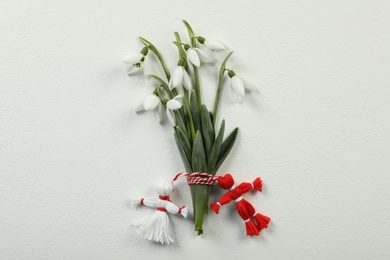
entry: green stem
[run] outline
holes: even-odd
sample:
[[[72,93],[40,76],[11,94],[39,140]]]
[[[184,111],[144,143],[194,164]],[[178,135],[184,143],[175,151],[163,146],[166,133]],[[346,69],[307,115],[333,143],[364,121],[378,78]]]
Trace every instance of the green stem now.
[[[160,87],[157,87],[153,93],[157,94],[157,95],[161,101],[162,105],[163,103],[164,108],[166,108],[166,103],[167,101],[163,94],[161,93],[160,88],[162,86],[158,86]]]
[[[232,52],[230,52],[221,65],[221,66],[219,74],[218,88],[217,86],[216,96],[214,104],[213,114],[212,119],[213,117],[213,125],[215,126],[218,110],[220,97],[223,86],[223,78],[226,67],[227,59],[228,61],[229,57],[234,53]]]
[[[177,93],[175,94],[172,89],[172,91],[171,91],[166,83],[162,79],[155,75],[151,74],[148,76],[158,81],[167,93],[170,99],[172,99],[175,95],[176,97]]]
[[[178,32],[174,32],[176,40],[175,42],[172,42],[177,46],[179,55],[179,60],[183,60],[182,59],[186,60],[186,54],[181,44],[182,44],[180,36]],[[185,109],[183,106],[180,111],[184,119]],[[174,89],[176,88],[172,89],[172,93],[176,96],[178,95],[178,93],[176,89]],[[186,65],[185,67],[184,65],[185,69],[187,69]],[[190,128],[189,131],[187,132],[190,132]],[[187,127],[189,128],[189,126]]]
[[[201,97],[200,83],[199,76],[199,69],[195,66],[193,66],[194,72],[195,86],[195,90],[197,97],[198,105],[200,108],[202,104]]]
[[[214,106],[212,120],[213,118],[213,126],[215,127],[216,120],[217,116],[218,109],[220,97],[221,92],[223,84],[223,77],[220,77],[219,79],[218,86],[217,90],[216,95]]]
[[[166,85],[161,85],[164,89],[168,95],[171,100],[173,97],[174,97],[172,93]]]
[[[160,62],[165,74],[168,81],[169,81],[170,77],[171,76],[168,68],[161,54],[154,45],[144,38],[143,37],[139,37],[140,41],[146,46],[153,52],[155,53]]]
[[[184,90],[184,103],[186,114],[187,118],[188,116],[189,125],[191,136],[191,140],[194,140],[195,136],[195,129],[191,113],[189,101],[189,94],[187,90],[185,88]]]
[[[199,77],[199,68],[198,68],[195,66],[193,66],[194,72],[195,86],[195,90],[197,95],[197,99],[199,107],[202,105],[201,98],[200,82]],[[196,47],[196,38],[192,28],[191,27],[187,21],[183,20],[182,20],[188,32],[191,47],[194,48]],[[177,36],[176,39],[178,39]]]

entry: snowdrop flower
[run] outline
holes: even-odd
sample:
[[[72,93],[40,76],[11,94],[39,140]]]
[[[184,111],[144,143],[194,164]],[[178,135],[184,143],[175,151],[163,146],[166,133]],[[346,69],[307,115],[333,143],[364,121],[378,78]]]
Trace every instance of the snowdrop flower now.
[[[134,74],[140,70],[143,62],[142,60],[144,56],[140,53],[133,53],[124,58],[123,62],[126,64],[126,68],[125,69],[127,74],[130,75]]]
[[[245,95],[245,88],[242,79],[237,76],[233,76],[231,79],[231,84],[230,84],[232,92],[233,98],[234,98],[236,102],[240,102]]]
[[[168,101],[166,105],[166,109],[167,117],[172,126],[176,126],[176,121],[174,111],[180,109],[183,105],[183,96],[181,95],[177,95],[172,99]]]
[[[209,49],[213,51],[221,51],[226,49],[226,46],[221,42],[219,40],[207,38],[207,39],[203,37],[199,36],[200,37],[197,37],[198,42],[199,42],[204,45]]]
[[[250,91],[254,91],[255,89],[254,85],[253,84],[249,84],[246,80],[245,82],[241,77],[236,76],[235,72],[231,70],[228,71],[228,76],[229,76],[231,80],[230,82],[231,92],[235,101],[238,102],[240,102],[245,96],[246,90]]]
[[[138,112],[145,111],[152,111],[153,113],[154,118],[160,123],[162,123],[163,120],[164,110],[163,106],[160,100],[156,95],[151,94],[147,96],[146,96],[143,101],[141,106],[138,107],[136,111]]]
[[[244,98],[246,93],[249,93],[258,92],[257,88],[254,83],[250,81],[241,77],[236,76],[234,72],[231,70],[229,70],[228,74],[231,80],[230,82],[231,92],[233,97],[236,102],[239,102]]]
[[[206,52],[201,49],[197,48],[189,48],[187,51],[187,58],[190,63],[197,67],[199,67],[201,62],[208,63],[213,62],[213,60]]]
[[[187,72],[184,68],[184,67],[179,65],[179,66],[176,67],[173,72],[170,80],[169,85],[170,90],[174,89],[172,88],[177,88],[181,86],[182,85],[189,91],[193,90],[192,89],[192,83],[190,78]]]
[[[187,57],[188,61],[194,65],[194,66],[199,67],[200,65],[200,59],[198,54],[194,48],[189,48],[187,51]]]
[[[205,42],[205,46],[209,49],[213,51],[221,51],[226,49],[225,45],[221,42],[215,39],[207,39]]]
[[[141,51],[140,53],[134,53],[130,54],[123,59],[123,61],[126,65],[126,71],[128,75],[131,75],[137,73],[142,67],[142,65],[148,52],[148,48],[146,47],[144,47]]]

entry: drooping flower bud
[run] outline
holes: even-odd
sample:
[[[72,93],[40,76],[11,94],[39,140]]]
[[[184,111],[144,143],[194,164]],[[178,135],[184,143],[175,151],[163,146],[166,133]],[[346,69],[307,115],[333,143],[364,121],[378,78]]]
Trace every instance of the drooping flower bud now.
[[[233,76],[231,79],[231,88],[233,96],[236,102],[240,102],[245,95],[245,88],[242,79],[237,76]]]
[[[196,50],[192,48],[190,48],[189,50],[188,48],[187,54],[187,58],[194,66],[199,67],[200,65],[200,59],[198,54]]]
[[[223,43],[218,40],[215,39],[211,39],[207,38],[209,39],[205,39],[204,45],[209,49],[213,51],[221,51],[226,49],[225,45]]]
[[[177,95],[172,99],[167,102],[166,113],[167,113],[167,117],[172,126],[176,126],[176,120],[175,116],[174,111],[180,109],[183,105],[183,96],[181,95]]]
[[[177,66],[174,70],[172,74],[172,76],[169,83],[169,87],[170,89],[177,88],[183,85],[187,90],[191,91],[192,89],[192,83],[190,78],[187,72],[183,67],[184,66]]]
[[[154,118],[160,123],[162,123],[163,119],[163,104],[162,106],[160,99],[155,95],[151,94],[147,96],[146,96],[143,101],[142,104],[143,109],[146,111],[152,111],[153,113]],[[140,107],[138,107],[137,109],[137,113],[141,111]]]

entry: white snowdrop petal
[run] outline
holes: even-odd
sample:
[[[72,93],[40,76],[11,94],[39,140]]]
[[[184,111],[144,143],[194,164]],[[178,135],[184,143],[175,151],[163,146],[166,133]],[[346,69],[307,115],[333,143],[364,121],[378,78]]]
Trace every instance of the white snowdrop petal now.
[[[182,66],[177,66],[174,71],[173,70],[171,81],[172,79],[172,84],[173,88],[176,88],[180,86],[183,80],[183,78],[184,70]]]
[[[168,101],[167,104],[167,108],[171,110],[175,110],[181,108],[182,105],[180,101],[173,99],[172,99]]]
[[[206,47],[212,50],[216,51],[220,51],[226,49],[226,48],[220,41],[213,39],[206,39],[205,44]]]
[[[144,61],[142,65],[143,69],[144,75],[147,79],[149,82],[151,79],[150,74],[156,74],[154,69],[153,62],[149,57],[150,56],[146,56]]]
[[[179,101],[181,104],[182,106],[183,104],[183,95],[179,94],[172,99]]]
[[[235,102],[238,103],[242,101],[243,97],[237,94],[236,92],[232,91],[231,92],[231,93]]]
[[[153,109],[153,115],[157,122],[161,123],[163,122],[164,114],[164,109],[162,105],[160,104],[158,104],[157,108]]]
[[[172,126],[176,126],[175,116],[173,111],[167,108],[166,111],[167,116],[168,120],[171,124]]]
[[[245,90],[244,83],[240,77],[234,76],[231,80],[231,86],[234,93],[242,98],[245,96]]]
[[[203,50],[198,48],[194,48],[194,49],[197,53],[201,61],[206,63],[210,63],[214,61],[212,57],[207,53]]]
[[[135,109],[135,110],[137,113],[142,112],[146,111],[145,110],[143,104],[143,102],[139,104]]]
[[[155,109],[160,102],[160,100],[157,96],[153,95],[147,95],[143,101],[143,106],[146,111],[149,111]]]
[[[168,83],[168,86],[171,91],[174,87],[173,86],[173,84],[172,77],[171,77]]]
[[[194,49],[190,48],[187,52],[187,57],[188,59],[194,66],[199,67],[200,65],[200,59],[197,52]]]
[[[125,70],[128,75],[132,75],[137,73],[138,71],[139,73],[140,67],[136,67],[132,64],[126,64],[125,69]]]
[[[123,59],[123,62],[127,64],[131,64],[132,65],[138,62],[142,59],[143,55],[140,53],[133,53],[131,54],[130,54]]]
[[[255,84],[251,81],[247,79],[243,78],[242,79],[244,83],[245,90],[248,90],[250,92],[257,92],[259,91],[257,85]]]
[[[183,84],[186,89],[190,91],[192,90],[192,82],[188,74],[184,69],[183,72],[184,70],[183,77]]]

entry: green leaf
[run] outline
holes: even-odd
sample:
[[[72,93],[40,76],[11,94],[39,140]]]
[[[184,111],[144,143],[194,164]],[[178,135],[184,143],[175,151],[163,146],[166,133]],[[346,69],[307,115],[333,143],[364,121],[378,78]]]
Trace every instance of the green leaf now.
[[[191,43],[191,47],[196,47],[196,40],[193,30],[187,21],[183,20],[182,20],[188,32],[189,38]]]
[[[197,230],[198,234],[202,234],[203,230],[203,215],[207,212],[210,190],[210,186],[206,185],[190,185],[191,193],[193,201],[193,205],[195,225],[195,230]],[[195,137],[193,144],[192,158],[193,172],[207,172],[206,155],[204,149],[202,135],[200,131],[197,131]]]
[[[182,149],[183,149],[188,160],[190,161],[192,157],[192,150],[190,142],[187,135],[185,133],[178,125],[175,129],[176,129],[176,133],[180,141]]]
[[[211,189],[211,186],[205,185],[190,185],[191,195],[193,203],[194,218],[195,226],[195,230],[198,231],[198,235],[201,235],[203,232],[203,220],[204,214],[208,214],[209,197]]]
[[[214,170],[216,172],[219,168],[230,152],[234,144],[238,134],[238,128],[235,128],[225,140],[222,144],[221,147],[219,155],[218,162]]]
[[[192,155],[192,167],[194,172],[207,172],[207,167],[205,150],[204,149],[202,135],[200,131],[197,131],[195,137],[193,144]]]
[[[190,101],[190,105],[191,113],[193,121],[195,127],[195,131],[201,130],[200,114],[199,110],[199,106],[198,106],[196,93],[194,90],[191,92]]]
[[[219,156],[223,139],[225,127],[225,120],[222,120],[220,128],[216,139],[212,148],[209,156],[208,157],[208,170],[210,174],[215,175],[217,169],[215,169],[215,167],[219,158]]]
[[[210,118],[210,115],[205,105],[202,105],[201,108],[201,116],[200,114],[201,122],[202,134],[203,134],[205,149],[207,157],[210,155],[212,146],[213,146],[215,139],[215,133],[214,129],[213,124]]]
[[[187,128],[184,122],[182,114],[180,110],[174,110],[175,119],[176,121],[176,125],[180,127],[181,131],[182,129],[186,135],[189,136],[188,133]]]
[[[176,133],[174,133],[174,136],[178,149],[180,155],[184,166],[187,172],[192,172],[192,170],[190,162],[186,156],[185,152],[183,148],[183,146]]]

